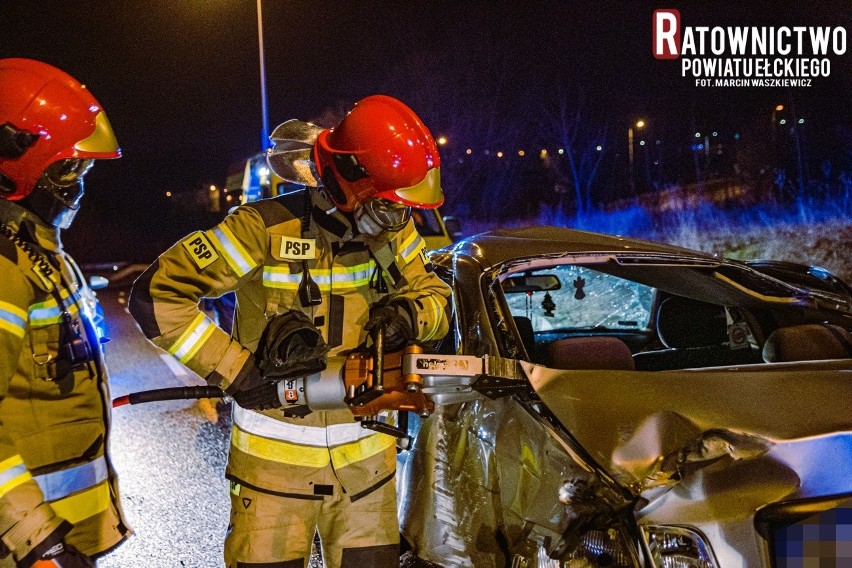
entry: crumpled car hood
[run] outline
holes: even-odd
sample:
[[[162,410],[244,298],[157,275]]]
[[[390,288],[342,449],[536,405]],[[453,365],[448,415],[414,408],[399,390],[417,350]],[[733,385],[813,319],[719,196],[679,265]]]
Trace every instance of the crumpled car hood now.
[[[843,361],[658,372],[610,372],[561,371],[526,363],[521,363],[539,397],[600,465],[633,492],[651,500],[693,472],[722,460],[745,460],[768,454],[800,474],[799,486],[791,496],[806,497],[817,487],[831,486],[843,493],[852,491],[852,361]],[[804,456],[807,448],[822,447],[845,452],[847,460],[835,453],[820,463],[819,455]]]

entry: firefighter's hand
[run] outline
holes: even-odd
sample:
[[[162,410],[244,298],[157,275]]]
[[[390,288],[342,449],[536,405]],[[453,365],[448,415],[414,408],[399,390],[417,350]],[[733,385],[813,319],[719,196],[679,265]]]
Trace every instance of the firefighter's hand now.
[[[249,354],[248,358],[234,379],[230,384],[224,385],[222,387],[226,394],[233,396],[240,392],[249,391],[267,383],[261,371],[253,354]]]
[[[240,406],[246,409],[253,410],[268,410],[282,407],[278,394],[277,383],[273,382],[263,382],[262,384],[252,389],[235,392],[232,396],[235,402]]]
[[[18,564],[19,568],[24,568],[25,566],[29,568],[94,568],[95,564],[90,558],[69,544],[61,541],[45,551],[33,564]]]
[[[277,382],[270,382],[264,376],[254,356],[250,355],[232,383],[225,387],[224,391],[232,397],[237,404],[246,409],[261,410],[281,407],[277,391]]]
[[[266,380],[277,381],[287,378],[304,377],[326,369],[326,355],[328,347],[320,332],[307,315],[297,310],[290,311],[274,316],[269,322],[261,337],[257,353],[258,367]]]
[[[384,326],[384,347],[386,351],[395,351],[402,348],[408,341],[416,338],[408,309],[402,302],[391,302],[386,305],[375,307],[370,311],[370,316],[364,328],[370,335],[379,326]]]

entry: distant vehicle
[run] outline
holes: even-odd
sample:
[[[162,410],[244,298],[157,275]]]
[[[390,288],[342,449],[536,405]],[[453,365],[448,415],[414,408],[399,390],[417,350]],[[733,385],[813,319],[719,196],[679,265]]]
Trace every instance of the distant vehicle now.
[[[447,221],[442,216],[438,208],[434,209],[412,209],[412,215],[416,228],[425,241],[427,250],[436,250],[452,244],[460,235],[454,235],[449,232],[447,225]]]
[[[130,263],[126,261],[121,261],[114,263],[101,263],[84,265],[84,272],[90,275],[90,280],[94,279],[96,285],[91,288],[98,289],[108,286],[112,288],[123,288],[131,286],[136,279],[149,265],[141,263]]]
[[[822,270],[784,263],[734,261],[672,246],[549,226],[486,232],[431,254],[436,273],[453,287],[450,332],[431,353],[408,355],[400,373],[411,383],[422,382],[422,392],[437,408],[423,423],[399,474],[401,531],[411,546],[402,567],[638,567],[751,568],[792,565],[806,555],[841,558],[845,537],[840,535],[852,505],[852,298],[845,283]]]
[[[303,205],[295,200],[301,199],[301,192],[306,186],[289,182],[279,177],[268,167],[265,154],[261,153],[232,165],[229,169],[221,199],[222,210],[226,211],[238,205],[272,197],[291,195],[294,201],[291,209],[300,210]],[[428,250],[436,250],[450,244],[461,237],[461,228],[458,220],[451,218],[444,219],[438,209],[414,209],[412,214],[416,227],[423,238]]]
[[[243,161],[232,164],[228,171],[223,193],[223,211],[238,205],[290,193],[301,190],[305,186],[286,181],[279,177],[268,167],[265,153],[259,153]]]

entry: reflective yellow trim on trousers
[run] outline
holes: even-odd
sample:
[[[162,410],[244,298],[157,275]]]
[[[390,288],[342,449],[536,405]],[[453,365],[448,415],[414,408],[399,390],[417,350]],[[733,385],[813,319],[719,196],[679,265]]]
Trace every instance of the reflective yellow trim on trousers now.
[[[271,461],[293,465],[316,468],[325,467],[332,463],[338,468],[362,461],[384,451],[395,444],[395,439],[390,436],[379,434],[373,435],[354,442],[331,448],[304,446],[293,443],[256,436],[233,426],[231,442],[234,447],[252,456]]]
[[[287,442],[256,436],[242,430],[237,427],[232,427],[231,445],[247,454],[263,459],[280,463],[316,468],[326,467],[330,462],[330,456],[327,448],[319,447],[303,446]]]
[[[108,481],[105,481],[100,484],[84,491],[50,503],[56,514],[74,524],[107,510],[110,503],[110,490]]]
[[[385,434],[377,433],[378,434],[360,440],[356,442],[339,446],[331,449],[332,459],[334,466],[338,468],[365,460],[375,455],[383,452],[396,444],[396,440],[391,436]]]

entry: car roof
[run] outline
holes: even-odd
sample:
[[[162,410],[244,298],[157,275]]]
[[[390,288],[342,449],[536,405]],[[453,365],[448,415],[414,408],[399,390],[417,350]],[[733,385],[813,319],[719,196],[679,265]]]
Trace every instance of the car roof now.
[[[573,257],[572,263],[594,265],[598,270],[645,284],[671,293],[709,302],[719,302],[731,305],[773,306],[777,309],[804,308],[841,312],[847,319],[852,312],[852,302],[846,297],[776,278],[749,267],[746,263],[676,246],[611,235],[547,226],[528,227],[494,230],[470,237],[443,249],[431,257],[434,264],[448,271],[464,265],[477,265],[473,272],[465,271],[469,276],[498,267],[521,270],[565,262],[565,257]]]
[[[528,227],[493,230],[467,238],[455,244],[450,249],[454,255],[464,255],[476,258],[485,266],[493,266],[518,259],[563,253],[582,253],[586,252],[613,253],[637,253],[675,255],[718,262],[718,258],[712,255],[676,246],[610,235],[550,226],[533,226]]]

